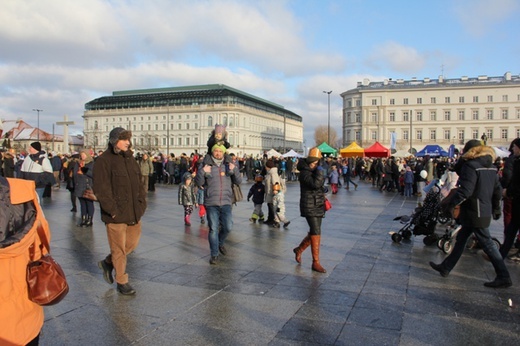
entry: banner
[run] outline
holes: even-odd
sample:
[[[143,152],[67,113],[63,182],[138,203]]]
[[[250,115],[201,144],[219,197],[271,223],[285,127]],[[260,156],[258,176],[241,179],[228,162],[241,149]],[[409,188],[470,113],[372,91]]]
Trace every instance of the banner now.
[[[391,136],[390,149],[396,149],[396,141],[397,139],[396,132],[391,132]]]

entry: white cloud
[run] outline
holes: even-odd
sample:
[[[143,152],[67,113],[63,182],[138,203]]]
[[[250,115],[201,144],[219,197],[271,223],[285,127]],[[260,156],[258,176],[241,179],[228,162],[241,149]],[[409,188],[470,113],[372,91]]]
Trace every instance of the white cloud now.
[[[405,46],[393,41],[388,41],[374,48],[367,61],[368,64],[380,69],[389,68],[397,72],[404,73],[411,73],[423,69],[426,63],[426,57],[418,52],[415,48]]]
[[[455,1],[453,11],[459,19],[466,30],[475,37],[480,37],[484,35],[497,24],[516,14],[520,8],[520,3],[516,0],[469,0],[456,2]]]

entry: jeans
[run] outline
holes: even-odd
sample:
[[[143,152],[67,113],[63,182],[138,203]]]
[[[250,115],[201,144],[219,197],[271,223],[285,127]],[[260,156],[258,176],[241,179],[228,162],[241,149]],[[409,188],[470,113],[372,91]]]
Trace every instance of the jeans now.
[[[468,238],[473,234],[474,234],[483,250],[488,256],[496,272],[497,278],[502,279],[511,278],[500,253],[491,238],[488,228],[482,228],[463,226],[457,235],[454,248],[450,255],[443,261],[442,265],[445,270],[450,271],[454,268],[461,256],[465,248]]]
[[[214,257],[218,256],[219,250],[219,246],[223,246],[226,238],[231,230],[233,225],[232,214],[232,209],[231,205],[225,205],[221,206],[206,206],[208,225],[210,230],[208,236],[209,243],[211,256]]]

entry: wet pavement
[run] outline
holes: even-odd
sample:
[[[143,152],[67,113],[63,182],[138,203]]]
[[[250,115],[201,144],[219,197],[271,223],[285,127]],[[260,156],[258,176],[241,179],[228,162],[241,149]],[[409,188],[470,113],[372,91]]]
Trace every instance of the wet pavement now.
[[[143,234],[137,251],[130,255],[127,269],[131,283],[138,292],[134,297],[117,294],[115,286],[106,283],[97,264],[109,251],[104,227],[97,208],[93,229],[76,227],[79,215],[70,212],[69,192],[63,188],[42,203],[52,231],[51,252],[65,270],[70,286],[69,295],[58,305],[45,308],[45,322],[41,336],[41,345],[413,345],[516,345],[520,343],[520,265],[507,261],[514,285],[507,289],[484,288],[483,283],[494,279],[494,269],[478,252],[467,249],[450,276],[445,279],[429,267],[428,261],[440,262],[446,255],[435,245],[425,246],[421,235],[399,243],[393,243],[388,232],[399,230],[403,225],[393,219],[396,215],[410,214],[417,202],[416,198],[405,198],[395,193],[381,193],[366,183],[360,183],[358,191],[341,189],[337,195],[329,196],[333,206],[322,223],[321,264],[328,270],[326,274],[312,272],[310,247],[304,252],[302,265],[295,263],[293,250],[308,231],[305,219],[299,216],[299,184],[288,182],[286,197],[286,215],[292,222],[286,230],[248,222],[254,205],[244,200],[234,207],[234,226],[226,245],[229,254],[220,257],[218,266],[209,265],[208,227],[194,214],[191,227],[184,227],[182,207],[177,204],[177,186],[157,186],[156,191],[148,193],[148,209],[143,220]],[[492,234],[501,240],[502,219],[492,223]],[[242,183],[244,196],[248,191],[251,183]],[[438,233],[444,233],[444,227],[438,227]]]

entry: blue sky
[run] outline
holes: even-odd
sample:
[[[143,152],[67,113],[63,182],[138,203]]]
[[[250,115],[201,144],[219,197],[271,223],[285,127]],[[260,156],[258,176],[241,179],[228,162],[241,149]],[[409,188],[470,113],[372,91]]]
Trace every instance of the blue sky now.
[[[480,75],[500,76],[507,72],[520,74],[520,20],[520,0],[437,0],[433,1],[401,0],[274,0],[270,1],[252,0],[74,0],[3,0],[0,18],[0,119],[22,119],[36,127],[36,108],[40,109],[40,127],[48,132],[66,113],[75,123],[70,132],[82,133],[84,104],[97,97],[119,90],[222,83],[280,104],[303,117],[306,146],[312,146],[315,126],[327,124],[327,95],[322,92],[331,89],[331,124],[341,136],[341,93],[352,88],[365,78],[375,81],[387,78],[436,78],[443,73],[446,78],[473,77]],[[56,128],[56,133],[62,133],[62,126]]]

